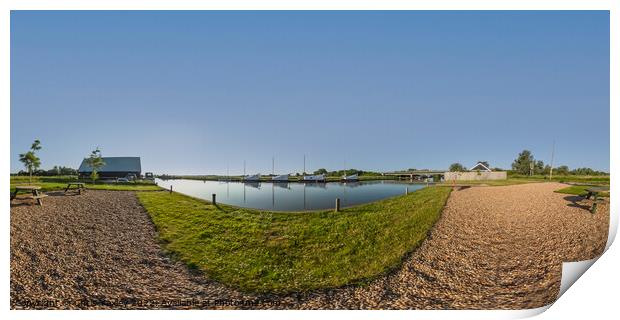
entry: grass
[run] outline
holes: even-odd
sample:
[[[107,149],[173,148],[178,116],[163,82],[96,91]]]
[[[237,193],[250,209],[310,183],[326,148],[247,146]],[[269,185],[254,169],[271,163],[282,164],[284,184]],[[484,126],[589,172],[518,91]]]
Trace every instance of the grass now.
[[[585,196],[587,193],[586,189],[592,187],[592,185],[575,185],[568,187],[557,190],[555,192],[559,193],[577,195],[581,196]],[[604,191],[599,193],[599,196],[608,197],[610,196],[610,192],[608,191]]]
[[[32,183],[30,183],[29,178],[24,176],[11,176],[10,181],[10,192],[14,191],[16,185],[33,185],[40,186],[42,192],[45,192],[59,190],[64,190],[69,182],[75,182],[79,181],[76,176],[72,176],[33,177]],[[137,182],[115,183],[104,183],[98,182],[94,184],[88,181],[81,181],[86,183],[85,185],[86,189],[128,191],[152,191],[161,190],[161,188],[152,182]]]
[[[580,183],[602,185],[610,185],[610,176],[594,176],[572,175],[554,175],[551,180],[550,180],[548,176],[542,175],[536,175],[530,176],[524,175],[510,174],[508,177],[509,180],[526,180],[534,182],[546,181],[552,181],[564,183]]]
[[[160,192],[138,193],[138,198],[150,215],[159,232],[160,238],[166,250],[189,266],[203,271],[211,278],[249,292],[272,292],[281,293],[339,286],[363,282],[400,265],[404,256],[419,246],[437,220],[450,192],[450,187],[428,187],[409,194],[368,204],[345,209],[340,212],[322,211],[297,213],[259,211],[223,205],[215,206],[208,202],[176,193]]]
[[[569,183],[586,184],[589,186],[609,186],[609,176],[578,176],[574,175],[564,176],[555,176],[550,180],[548,177],[540,175],[529,176],[521,175],[509,175],[506,180],[456,180],[457,185],[478,185],[501,186],[530,183],[551,182],[549,181],[564,183]],[[452,185],[453,181],[447,181],[440,183],[443,185]]]

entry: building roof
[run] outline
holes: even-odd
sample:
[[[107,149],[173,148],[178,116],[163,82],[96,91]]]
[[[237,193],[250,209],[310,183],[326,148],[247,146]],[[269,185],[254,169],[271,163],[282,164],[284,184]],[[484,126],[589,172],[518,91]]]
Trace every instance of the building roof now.
[[[475,166],[470,169],[469,170],[469,171],[473,171],[477,170],[482,171],[486,171],[491,172],[492,170],[490,169],[482,163],[480,162],[478,162]]]
[[[141,166],[140,157],[101,157],[106,164],[97,171],[101,172],[141,172]],[[82,162],[77,172],[92,172],[92,168],[88,165],[85,158]]]

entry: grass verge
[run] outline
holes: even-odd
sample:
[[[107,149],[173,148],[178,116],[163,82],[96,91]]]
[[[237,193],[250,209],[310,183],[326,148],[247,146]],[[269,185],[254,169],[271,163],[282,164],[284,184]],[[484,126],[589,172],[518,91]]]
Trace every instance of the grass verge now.
[[[559,193],[577,195],[581,196],[585,196],[587,193],[586,189],[592,187],[591,185],[575,185],[568,187],[557,190],[555,192]],[[604,191],[599,193],[599,196],[608,197],[610,196],[610,192],[608,191]]]
[[[59,190],[64,190],[69,182],[78,182],[77,178],[73,177],[33,177],[32,182],[31,183],[28,177],[19,176],[17,177],[11,177],[10,182],[10,192],[14,192],[16,185],[33,185],[40,186],[42,192],[54,191]],[[154,183],[146,182],[136,182],[114,183],[92,183],[86,182],[85,186],[87,189],[129,191],[152,191],[161,190],[161,188]]]
[[[200,269],[211,278],[246,291],[281,293],[339,286],[360,282],[372,278],[400,265],[402,257],[420,245],[438,218],[450,192],[450,187],[428,187],[406,195],[345,209],[340,212],[327,211],[294,213],[260,211],[221,205],[217,205],[177,193],[159,192],[137,193],[138,198],[150,215],[158,230],[165,249],[192,268]]]

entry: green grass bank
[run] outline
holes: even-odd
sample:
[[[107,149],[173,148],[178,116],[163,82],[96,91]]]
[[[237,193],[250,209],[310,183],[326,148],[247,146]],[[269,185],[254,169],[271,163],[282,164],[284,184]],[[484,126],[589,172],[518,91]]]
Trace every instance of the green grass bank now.
[[[419,246],[439,217],[450,192],[450,187],[428,187],[409,194],[372,203],[344,209],[340,212],[326,211],[304,212],[272,212],[253,210],[223,205],[215,206],[208,202],[177,193],[159,192],[147,192],[137,193],[138,198],[148,212],[157,228],[164,248],[191,268],[197,268],[213,279],[249,292],[272,292],[281,293],[339,286],[363,282],[400,265],[404,256]]]
[[[10,176],[10,192],[14,192],[16,185],[33,185],[40,186],[42,192],[46,192],[60,190],[64,190],[69,182],[85,182],[85,187],[88,189],[101,190],[136,191],[153,191],[160,190],[162,189],[153,182],[146,181],[136,182],[108,183],[99,182],[93,183],[89,180],[78,180],[77,177],[67,176],[37,177],[37,176],[33,177],[31,183],[28,176]]]

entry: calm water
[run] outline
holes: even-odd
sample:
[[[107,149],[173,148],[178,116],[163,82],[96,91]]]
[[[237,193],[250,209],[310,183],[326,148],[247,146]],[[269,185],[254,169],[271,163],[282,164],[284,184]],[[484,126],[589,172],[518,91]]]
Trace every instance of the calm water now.
[[[242,207],[278,211],[295,211],[329,209],[334,208],[336,198],[341,198],[341,208],[375,201],[386,198],[404,194],[407,187],[410,192],[423,188],[423,185],[397,181],[374,181],[350,183],[331,182],[327,183],[281,183],[261,182],[251,183],[235,182],[187,180],[183,179],[167,180],[156,179],[158,185],[165,188],[172,186],[174,191],[210,201],[212,193],[216,194],[217,202]]]

